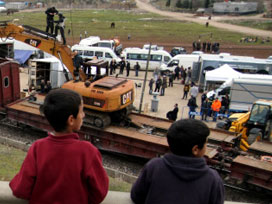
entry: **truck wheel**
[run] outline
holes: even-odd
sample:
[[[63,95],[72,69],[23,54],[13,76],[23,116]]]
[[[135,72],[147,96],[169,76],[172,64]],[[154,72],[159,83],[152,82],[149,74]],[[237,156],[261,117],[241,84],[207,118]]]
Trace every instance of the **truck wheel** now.
[[[256,128],[253,128],[249,131],[249,135],[247,140],[249,145],[253,144],[255,141],[263,139],[262,138],[262,133],[260,129]]]
[[[227,128],[227,123],[224,121],[220,121],[222,122],[218,122],[216,125],[216,128],[221,129],[222,129],[226,130]]]
[[[102,119],[97,117],[96,119],[95,117],[94,124],[95,126],[99,128],[102,128],[104,124],[103,125],[103,120]]]

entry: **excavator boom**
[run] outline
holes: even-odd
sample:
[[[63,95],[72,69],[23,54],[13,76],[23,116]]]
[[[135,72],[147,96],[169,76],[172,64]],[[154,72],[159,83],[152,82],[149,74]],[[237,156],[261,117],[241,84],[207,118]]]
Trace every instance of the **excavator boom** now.
[[[72,56],[73,58],[73,52],[65,45],[60,44],[53,35],[33,27],[25,25],[17,25],[13,23],[4,21],[6,22],[0,22],[0,37],[8,39],[12,38],[30,45],[34,47],[38,48],[56,57],[62,61],[69,70],[73,77],[74,79],[74,72]],[[86,79],[86,75],[82,72],[80,74],[81,79],[85,80]]]

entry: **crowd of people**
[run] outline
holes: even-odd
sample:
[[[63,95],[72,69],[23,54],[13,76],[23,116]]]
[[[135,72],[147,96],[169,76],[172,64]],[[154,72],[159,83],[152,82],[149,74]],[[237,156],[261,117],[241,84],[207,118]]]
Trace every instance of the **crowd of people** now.
[[[206,42],[206,41],[201,42],[201,40],[197,40],[199,41],[194,41],[192,44],[193,51],[201,51],[209,53],[219,53],[220,49],[220,43],[216,42],[212,43],[210,41]]]

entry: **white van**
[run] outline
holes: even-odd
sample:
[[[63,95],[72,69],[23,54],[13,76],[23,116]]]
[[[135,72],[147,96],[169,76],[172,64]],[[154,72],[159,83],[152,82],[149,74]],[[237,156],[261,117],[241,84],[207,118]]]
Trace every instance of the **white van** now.
[[[122,53],[121,56],[125,58],[125,61],[129,61],[131,65],[132,70],[137,61],[138,62],[141,68],[141,70],[145,70],[146,68],[147,63],[148,55],[149,50],[145,49],[137,48],[125,48]],[[159,68],[162,64],[166,64],[170,61],[172,57],[171,56],[167,51],[163,50],[151,50],[150,57],[149,65],[148,70],[153,70],[157,67]]]
[[[90,60],[96,57],[98,59],[102,59],[109,62],[110,64],[111,60],[115,59],[115,60],[118,64],[121,60],[114,52],[111,48],[99,47],[94,47],[83,45],[75,45],[70,49],[73,51],[78,51],[78,52],[82,57],[85,60]]]
[[[160,71],[163,72],[167,73],[168,72],[174,71],[177,66],[181,67],[182,65],[185,68],[191,67],[192,68],[194,67],[194,63],[199,63],[200,61],[200,57],[199,55],[191,54],[179,54],[172,58],[172,60],[166,65],[164,64],[160,66]]]

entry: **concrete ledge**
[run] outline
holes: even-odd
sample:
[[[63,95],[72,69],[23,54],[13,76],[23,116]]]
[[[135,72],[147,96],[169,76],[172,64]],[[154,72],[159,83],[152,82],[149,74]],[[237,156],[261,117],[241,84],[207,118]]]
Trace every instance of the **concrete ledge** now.
[[[9,187],[9,182],[4,181],[0,181],[0,204],[24,204],[29,203],[25,200],[19,199],[13,196],[11,189]],[[133,204],[133,203],[130,198],[130,193],[126,192],[109,191],[105,199],[102,203],[103,204],[116,204],[114,203],[123,204]],[[232,202],[226,201],[225,204],[241,204],[243,203],[236,202]]]
[[[9,187],[9,182],[1,181],[0,182],[0,204],[27,204],[28,202],[28,201],[20,199],[17,198],[13,196],[11,189]],[[109,191],[105,199],[102,203],[103,204],[116,204],[114,203],[123,204],[133,204],[133,203],[130,198],[130,193],[125,192],[121,192]]]

